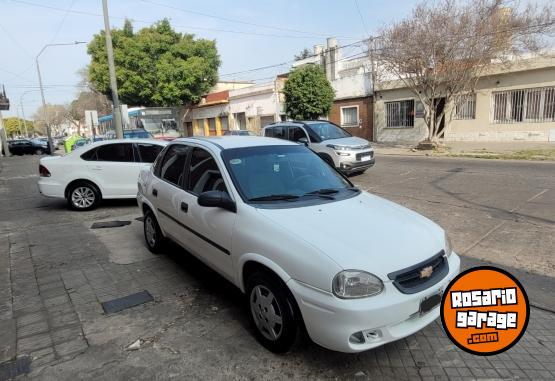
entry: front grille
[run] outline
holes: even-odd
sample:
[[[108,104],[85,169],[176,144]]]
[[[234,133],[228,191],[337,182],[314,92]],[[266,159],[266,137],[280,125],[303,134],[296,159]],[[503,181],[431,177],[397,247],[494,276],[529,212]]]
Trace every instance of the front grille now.
[[[363,156],[370,156],[370,158],[373,158],[373,151],[370,151],[368,152],[357,153],[356,156],[356,160],[359,161],[360,161]]]
[[[389,279],[393,280],[393,283],[400,292],[407,294],[411,294],[419,292],[428,288],[436,284],[444,278],[448,274],[449,268],[443,249],[437,254],[426,260],[417,264],[395,272],[388,274]],[[429,272],[428,267],[432,267],[431,275],[428,277],[422,276]]]

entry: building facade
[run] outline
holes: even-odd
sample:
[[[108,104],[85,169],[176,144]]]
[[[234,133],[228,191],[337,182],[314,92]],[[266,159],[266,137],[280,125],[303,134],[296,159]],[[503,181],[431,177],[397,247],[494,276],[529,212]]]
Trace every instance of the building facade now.
[[[372,68],[370,59],[366,53],[350,55],[343,57],[342,48],[338,46],[335,38],[328,38],[325,47],[321,45],[314,46],[314,54],[310,57],[294,62],[293,67],[309,64],[319,65],[326,71],[326,76],[335,92],[335,98],[328,117],[330,121],[349,131],[353,135],[372,141],[374,137],[373,130],[373,101]]]
[[[492,65],[478,81],[474,93],[456,95],[454,102],[440,106],[445,108],[445,116],[443,137],[445,141],[555,141],[555,57],[536,57],[519,60],[508,67],[500,64]],[[376,94],[375,115],[376,141],[416,143],[427,138],[427,129],[423,117],[423,106],[409,89],[405,88],[397,81],[377,85]]]

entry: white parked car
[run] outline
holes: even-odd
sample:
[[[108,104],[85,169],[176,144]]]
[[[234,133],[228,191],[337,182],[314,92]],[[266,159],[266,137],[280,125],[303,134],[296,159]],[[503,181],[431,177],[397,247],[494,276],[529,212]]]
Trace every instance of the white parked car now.
[[[137,180],[140,169],[151,164],[168,142],[148,139],[123,139],[117,140],[101,141],[81,147],[64,156],[41,157],[39,168],[40,178],[37,185],[41,194],[50,197],[66,198],[70,207],[76,210],[89,210],[95,208],[102,199],[135,198],[137,193]]]
[[[154,252],[161,251],[167,238],[177,242],[243,291],[249,300],[250,314],[258,340],[271,351],[284,352],[292,345],[303,323],[311,339],[325,348],[343,352],[360,352],[408,336],[420,330],[438,318],[442,290],[459,273],[460,259],[452,250],[444,230],[428,219],[399,205],[360,190],[305,146],[282,140],[260,137],[225,137],[175,139],[161,153],[152,167],[142,169],[139,178],[138,203],[144,214],[144,230],[147,247]]]

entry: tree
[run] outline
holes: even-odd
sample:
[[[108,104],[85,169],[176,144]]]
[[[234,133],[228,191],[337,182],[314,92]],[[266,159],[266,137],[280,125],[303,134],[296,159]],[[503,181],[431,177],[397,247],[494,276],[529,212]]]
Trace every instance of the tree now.
[[[295,69],[289,74],[288,79],[284,86],[283,92],[285,96],[285,109],[288,116],[293,119],[303,120],[316,119],[321,116],[328,114],[333,103],[335,93],[326,77],[325,73],[319,66],[313,65],[305,65]]]
[[[424,120],[428,129],[427,142],[437,143],[441,134],[440,127],[448,107],[439,112],[436,108],[439,100],[444,97],[445,105],[452,105],[459,95],[473,92],[478,80],[493,62],[498,62],[508,65],[523,53],[539,52],[545,42],[544,37],[546,32],[553,28],[552,12],[549,5],[541,9],[535,6],[509,8],[510,0],[475,0],[464,3],[454,0],[442,0],[438,2],[425,2],[415,7],[408,18],[395,23],[381,31],[378,46],[374,51],[374,56],[381,74],[400,81],[415,94],[424,107]]]
[[[46,119],[51,128],[57,130],[56,133],[61,133],[60,129],[62,125],[68,122],[73,122],[69,112],[68,107],[63,105],[57,104],[46,104]],[[46,128],[44,107],[40,106],[37,110],[33,116],[35,122],[35,126],[36,130],[44,134],[46,133]]]
[[[34,131],[34,126],[32,121],[28,120],[24,120],[20,118],[15,117],[3,118],[5,130],[6,128],[6,134],[9,136],[24,135],[26,130],[25,129],[25,125],[30,136]]]
[[[214,40],[195,39],[194,35],[178,33],[173,30],[168,20],[164,19],[150,27],[144,28],[135,33],[130,22],[126,21],[123,29],[113,29],[112,34],[119,97],[122,103],[139,106],[174,106],[200,101],[202,95],[206,94],[217,81],[217,73],[220,61]],[[104,31],[94,36],[88,47],[88,53],[91,57],[89,68],[89,78],[94,87],[111,99],[111,94]]]
[[[298,61],[309,57],[313,55],[312,54],[311,52],[308,48],[304,48],[300,53],[294,56],[294,60]]]

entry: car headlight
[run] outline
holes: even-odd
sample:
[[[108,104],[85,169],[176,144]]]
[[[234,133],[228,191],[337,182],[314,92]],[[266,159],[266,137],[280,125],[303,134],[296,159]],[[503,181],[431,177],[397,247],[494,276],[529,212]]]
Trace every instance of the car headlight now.
[[[383,284],[381,280],[374,275],[364,271],[354,270],[343,270],[334,277],[332,284],[332,290],[334,295],[340,298],[346,299],[361,298],[367,297],[379,294],[383,289]]]
[[[449,257],[452,253],[453,250],[451,241],[446,231],[445,234],[445,247],[444,249],[446,257]]]
[[[350,151],[351,149],[350,147],[346,146],[336,145],[332,144],[328,144],[327,147],[331,148],[337,151]]]

